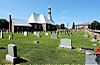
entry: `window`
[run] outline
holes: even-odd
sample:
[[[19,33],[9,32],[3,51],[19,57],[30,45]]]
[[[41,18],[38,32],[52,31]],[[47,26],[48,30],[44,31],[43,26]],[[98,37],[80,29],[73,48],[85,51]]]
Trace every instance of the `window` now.
[[[48,25],[48,29],[50,29],[50,25]]]
[[[34,28],[37,29],[37,25],[36,24]]]
[[[19,27],[17,27],[17,30],[19,30]]]
[[[41,29],[41,25],[39,25],[39,29]]]

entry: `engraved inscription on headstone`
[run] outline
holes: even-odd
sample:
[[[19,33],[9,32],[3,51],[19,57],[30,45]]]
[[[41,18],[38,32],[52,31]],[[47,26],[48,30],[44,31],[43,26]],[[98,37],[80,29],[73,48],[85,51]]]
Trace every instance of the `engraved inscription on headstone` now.
[[[59,47],[64,48],[70,48],[71,50],[72,46],[71,43],[71,39],[63,38],[65,39],[61,39],[60,42],[60,43]]]

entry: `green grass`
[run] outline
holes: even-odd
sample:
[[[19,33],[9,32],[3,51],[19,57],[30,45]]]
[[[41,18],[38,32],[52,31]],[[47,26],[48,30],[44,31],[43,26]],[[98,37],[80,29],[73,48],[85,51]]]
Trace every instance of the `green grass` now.
[[[85,53],[83,52],[79,52],[81,51],[69,49],[59,48],[60,40],[62,38],[68,38],[72,39],[72,45],[77,48],[83,47],[96,48],[92,46],[94,45],[93,44],[98,42],[92,42],[90,41],[91,37],[89,38],[84,38],[84,34],[81,30],[80,32],[73,32],[73,36],[69,36],[66,34],[67,35],[63,34],[59,34],[59,38],[57,39],[52,39],[51,40],[50,35],[46,37],[42,31],[41,36],[41,38],[36,37],[32,34],[34,33],[28,33],[30,34],[26,37],[22,34],[24,33],[18,33],[20,34],[14,33],[13,34],[13,40],[8,40],[8,34],[12,34],[10,33],[4,33],[4,38],[2,39],[0,39],[0,47],[2,47],[6,48],[6,49],[0,49],[0,64],[5,64],[9,63],[5,60],[5,57],[7,53],[7,49],[8,44],[12,43],[17,45],[17,47],[18,55],[23,58],[25,58],[29,61],[25,63],[21,63],[21,65],[37,64],[79,64],[84,65],[85,61]],[[39,40],[39,44],[34,44],[33,41],[35,40]]]

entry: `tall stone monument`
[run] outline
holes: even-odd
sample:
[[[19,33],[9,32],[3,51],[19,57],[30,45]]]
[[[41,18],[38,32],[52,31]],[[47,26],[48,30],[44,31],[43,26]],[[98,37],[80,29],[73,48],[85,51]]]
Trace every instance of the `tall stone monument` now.
[[[6,59],[7,61],[12,63],[15,64],[18,62],[19,58],[19,56],[17,56],[17,49],[16,45],[12,44],[8,44],[8,54],[6,55]]]
[[[12,22],[11,15],[9,15],[9,32],[12,32]]]

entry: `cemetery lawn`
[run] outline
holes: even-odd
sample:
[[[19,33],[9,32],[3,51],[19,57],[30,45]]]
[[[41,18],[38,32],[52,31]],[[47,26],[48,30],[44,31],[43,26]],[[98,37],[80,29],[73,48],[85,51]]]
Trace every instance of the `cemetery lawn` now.
[[[17,48],[18,55],[22,58],[26,59],[29,62],[24,62],[20,64],[22,65],[37,64],[55,64],[53,65],[58,64],[74,64],[78,65],[76,64],[84,65],[85,63],[85,52],[83,52],[79,51],[80,46],[81,47],[92,48],[96,48],[92,46],[94,45],[92,44],[97,43],[99,47],[99,45],[98,43],[100,42],[91,42],[91,37],[87,38],[84,38],[84,32],[80,31],[81,32],[73,32],[73,35],[69,36],[66,34],[67,35],[63,34],[59,34],[58,36],[60,37],[57,39],[52,39],[51,40],[50,35],[46,37],[44,33],[42,31],[41,36],[42,37],[36,37],[32,34],[34,33],[28,33],[30,34],[26,37],[22,34],[24,33],[18,33],[20,34],[14,33],[13,34],[13,38],[12,40],[8,40],[8,35],[12,33],[6,33],[2,32],[4,33],[4,38],[2,39],[0,39],[0,64],[8,64],[8,63],[5,58],[5,57],[8,52],[7,53],[8,44],[13,43],[11,44],[16,44]],[[75,49],[69,49],[59,48],[60,40],[62,38],[68,38],[72,39],[72,46],[75,47],[77,48]],[[36,44],[33,42],[37,40],[39,40],[39,44]]]

